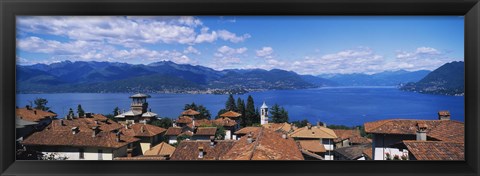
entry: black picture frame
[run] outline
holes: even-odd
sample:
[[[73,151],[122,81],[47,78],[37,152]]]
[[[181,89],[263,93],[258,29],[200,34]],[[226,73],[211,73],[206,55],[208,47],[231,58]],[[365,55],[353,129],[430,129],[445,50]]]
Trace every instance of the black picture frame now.
[[[480,142],[479,131],[480,124],[478,119],[480,108],[479,104],[480,96],[479,92],[480,26],[480,5],[478,0],[105,0],[101,1],[95,0],[0,0],[0,7],[0,31],[1,38],[0,51],[1,55],[0,64],[1,69],[0,92],[0,169],[1,175],[185,175],[292,175],[429,175],[479,175]],[[465,161],[410,161],[406,162],[396,161],[328,161],[324,162],[312,161],[203,161],[199,162],[189,161],[45,161],[15,161],[15,131],[14,127],[15,105],[15,41],[15,15],[454,15],[465,16],[465,115],[465,126],[466,130],[465,139]]]

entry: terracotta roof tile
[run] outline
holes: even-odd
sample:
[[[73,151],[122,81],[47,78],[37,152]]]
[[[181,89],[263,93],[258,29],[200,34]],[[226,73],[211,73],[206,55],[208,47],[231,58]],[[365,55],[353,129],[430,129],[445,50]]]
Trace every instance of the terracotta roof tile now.
[[[371,143],[371,140],[367,138],[361,136],[360,131],[356,129],[350,129],[352,130],[346,129],[333,129],[338,138],[334,139],[334,142],[339,142],[348,139],[351,143],[360,144],[366,144]]]
[[[22,144],[27,145],[33,145],[56,146],[64,146],[87,147],[94,147],[115,148],[119,148],[128,144],[140,140],[136,138],[123,135],[120,136],[120,141],[118,142],[116,141],[117,137],[115,133],[111,132],[100,132],[92,138],[93,130],[88,130],[84,131],[80,130],[78,133],[74,134],[70,131],[60,130],[55,130],[48,127],[42,131],[34,133],[23,141]]]
[[[176,123],[179,123],[188,124],[193,122],[193,119],[190,117],[186,116],[183,116],[179,117],[176,121]]]
[[[310,128],[306,127],[296,129],[296,130],[291,133],[290,134],[291,137],[298,138],[313,138],[318,139],[322,138],[329,139],[333,139],[337,138],[337,137],[334,131],[328,128],[321,126],[313,126]]]
[[[224,118],[220,118],[213,120],[213,122],[214,124],[226,127],[231,127],[237,125],[237,122],[236,121],[231,119],[227,117],[222,117]]]
[[[175,147],[172,146],[164,142],[161,143],[151,148],[144,153],[144,155],[149,156],[166,156],[170,157],[173,153],[175,151]]]
[[[214,146],[210,146],[210,141],[190,141],[184,140],[179,143],[176,150],[171,156],[170,160],[217,160],[232,148],[232,146],[237,142],[234,140],[220,140],[216,142]],[[204,154],[204,158],[198,158],[199,153],[199,147],[203,148]]]
[[[247,140],[248,136],[244,136],[233,146],[231,150],[221,157],[222,160],[304,160],[303,156],[294,140],[291,138],[286,139],[282,138],[282,134],[266,128],[258,127],[261,129],[255,137],[253,137],[254,141],[249,144]]]
[[[372,147],[368,147],[370,148],[367,148],[363,150],[363,154],[367,157],[368,157],[369,160],[373,159],[373,151]]]
[[[418,160],[465,160],[464,153],[464,143],[447,142],[441,141],[403,141],[409,152]]]
[[[156,126],[148,124],[136,123],[134,124],[129,126],[127,130],[127,128],[121,128],[122,133],[123,133],[126,135],[140,137],[152,137],[160,134],[168,130],[165,129],[157,126]]]
[[[221,114],[220,117],[221,117],[236,118],[241,116],[241,114],[233,111],[228,111],[228,112]]]
[[[165,135],[166,136],[176,136],[181,134],[182,132],[182,128],[178,127],[169,127],[166,132]]]
[[[373,122],[369,122],[365,123],[365,130],[367,133],[384,134],[402,134],[415,135],[417,130],[417,124],[427,125],[427,136],[433,138],[444,141],[464,142],[464,123],[458,121],[450,120],[423,120],[401,119],[389,119],[387,120],[382,120]]]
[[[350,160],[354,160],[359,158],[363,156],[363,151],[369,148],[371,149],[373,147],[370,145],[353,145],[355,146],[344,147],[335,149],[334,152],[335,152],[340,155],[341,155]]]
[[[217,128],[215,127],[198,127],[195,132],[194,135],[197,136],[201,136],[199,135],[206,136],[215,136],[215,134],[217,130]]]
[[[293,131],[292,125],[291,124],[284,122],[286,123],[268,123],[263,125],[264,127],[272,129],[275,131],[284,132],[284,133],[288,133],[292,131]]]
[[[34,109],[21,108],[17,108],[16,111],[16,117],[17,115],[20,119],[33,122],[37,122],[45,118],[54,117],[58,116],[56,114],[40,110]]]
[[[323,144],[322,145],[320,140],[299,140],[296,142],[298,142],[301,148],[311,152],[317,153],[322,152],[326,152],[326,150]]]
[[[210,126],[212,125],[212,121],[207,119],[200,119],[198,120],[193,120],[195,125],[195,127],[204,126]]]
[[[256,136],[261,129],[261,127],[245,127],[235,132],[234,133],[234,134],[241,135],[246,135],[250,133],[254,134],[253,135],[253,137],[257,137]]]
[[[180,114],[182,115],[189,116],[193,116],[198,115],[201,113],[192,109],[189,109],[184,111]]]
[[[450,112],[446,110],[441,110],[443,111],[439,111],[438,114],[438,115],[443,116],[449,116],[450,114]]]

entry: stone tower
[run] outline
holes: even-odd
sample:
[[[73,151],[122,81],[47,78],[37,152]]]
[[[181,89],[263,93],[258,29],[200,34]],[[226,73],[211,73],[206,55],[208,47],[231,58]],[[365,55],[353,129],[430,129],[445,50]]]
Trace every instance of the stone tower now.
[[[261,120],[260,118],[261,122],[260,121],[261,125],[269,123],[268,122],[268,107],[265,103],[264,101],[263,103],[260,109],[261,109]]]

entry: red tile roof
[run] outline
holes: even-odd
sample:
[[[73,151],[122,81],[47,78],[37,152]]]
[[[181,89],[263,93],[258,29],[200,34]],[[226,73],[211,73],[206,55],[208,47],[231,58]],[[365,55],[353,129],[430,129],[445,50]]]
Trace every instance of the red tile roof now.
[[[112,131],[122,128],[123,126],[115,121],[109,120],[101,121],[103,120],[95,120],[99,118],[75,118],[73,119],[68,119],[70,120],[62,119],[53,120],[49,128],[52,128],[53,130],[62,131],[71,131],[72,126],[73,127],[77,127],[82,131],[86,131],[90,130],[94,127],[98,127],[100,130],[105,132]],[[101,116],[96,116],[99,117]],[[63,121],[63,126],[62,124]]]
[[[368,161],[369,160],[373,159],[373,151],[372,147],[368,147],[370,148],[367,148],[363,150],[363,154],[367,157],[368,157]]]
[[[237,125],[237,122],[236,121],[231,119],[227,117],[222,117],[224,118],[220,118],[213,120],[213,122],[214,124],[226,127],[231,127]]]
[[[443,116],[449,116],[450,114],[450,112],[445,110],[441,111],[440,112],[439,110],[438,115]]]
[[[371,150],[372,146],[368,144],[366,145],[355,145],[346,147],[338,148],[334,150],[337,154],[342,156],[349,160],[355,160],[364,156],[363,151],[369,148],[370,148]]]
[[[21,108],[17,108],[16,111],[16,117],[17,115],[20,119],[33,122],[37,122],[45,118],[54,117],[58,116],[56,114],[40,110],[34,109]]]
[[[400,134],[415,135],[417,130],[417,124],[423,124],[428,126],[426,133],[428,137],[443,141],[464,142],[464,123],[458,121],[450,120],[422,120],[400,119],[389,119],[387,120],[381,120],[373,122],[369,122],[365,123],[365,130],[367,133],[382,134]]]
[[[418,160],[465,160],[464,153],[464,143],[447,142],[441,141],[403,141],[409,152]]]
[[[192,109],[189,109],[184,111],[180,114],[182,115],[191,116],[198,115],[201,113]]]
[[[204,126],[210,126],[212,125],[212,121],[211,121],[207,119],[200,119],[198,120],[194,120],[195,127]]]
[[[216,142],[214,146],[210,146],[210,141],[197,141],[189,140],[191,141],[184,140],[179,143],[175,151],[171,156],[170,160],[217,160],[232,148],[232,146],[237,142],[234,140],[220,140]],[[199,152],[199,148],[202,148],[204,153],[204,158],[198,158]]]
[[[148,124],[137,123],[132,125],[131,125],[127,128],[121,128],[122,133],[129,136],[140,137],[152,137],[160,134],[167,131],[166,129],[152,125]]]
[[[261,129],[261,127],[245,127],[235,132],[234,133],[234,134],[241,135],[246,135],[252,133],[254,138],[255,136],[256,138],[256,136]]]
[[[249,144],[247,140],[248,136],[244,136],[233,146],[231,150],[227,152],[224,156],[220,157],[220,159],[225,160],[304,160],[303,156],[295,141],[291,138],[286,139],[282,138],[282,134],[269,129],[261,128],[256,137],[253,137],[254,141]]]
[[[123,135],[120,135],[120,141],[118,142],[116,141],[117,137],[115,133],[111,132],[100,132],[92,138],[93,130],[85,130],[87,131],[80,130],[78,133],[74,134],[70,131],[60,130],[54,130],[50,126],[42,131],[34,133],[23,141],[22,144],[27,145],[32,145],[39,146],[37,145],[48,146],[63,146],[86,147],[92,147],[115,148],[119,148],[128,144],[140,140],[136,138]]]
[[[293,131],[292,125],[288,123],[284,122],[286,123],[268,123],[263,125],[264,127],[272,129],[275,131],[281,132],[288,133]]]
[[[297,141],[301,148],[311,152],[317,153],[322,152],[326,152],[326,150],[324,146],[321,142],[320,140],[299,140]]]
[[[220,117],[221,117],[236,118],[241,116],[241,114],[233,111],[228,111],[228,112],[221,114]]]
[[[186,116],[183,116],[179,117],[176,121],[176,123],[179,123],[188,124],[193,122],[193,119],[190,117]]]
[[[176,136],[181,134],[182,132],[182,128],[178,127],[169,127],[166,132],[165,135],[166,136]]]
[[[173,153],[175,151],[175,147],[172,146],[164,142],[161,143],[151,148],[144,153],[144,155],[153,156],[166,156],[170,157]]]
[[[217,128],[215,127],[198,127],[195,132],[194,135],[197,136],[215,136],[215,134],[217,130]]]
[[[360,131],[356,129],[350,129],[352,130],[346,129],[333,129],[338,138],[334,139],[334,142],[340,142],[347,139],[352,143],[359,144],[366,144],[371,143],[371,140],[367,138],[361,136]]]

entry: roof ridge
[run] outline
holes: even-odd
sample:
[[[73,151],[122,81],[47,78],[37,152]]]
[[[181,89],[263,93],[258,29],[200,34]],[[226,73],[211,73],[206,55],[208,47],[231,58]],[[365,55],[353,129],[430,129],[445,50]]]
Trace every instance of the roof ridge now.
[[[252,160],[253,157],[257,147],[259,145],[262,134],[263,134],[264,129],[262,126],[261,130],[257,136],[256,140],[256,144],[255,142],[251,155],[249,156],[249,160]]]

